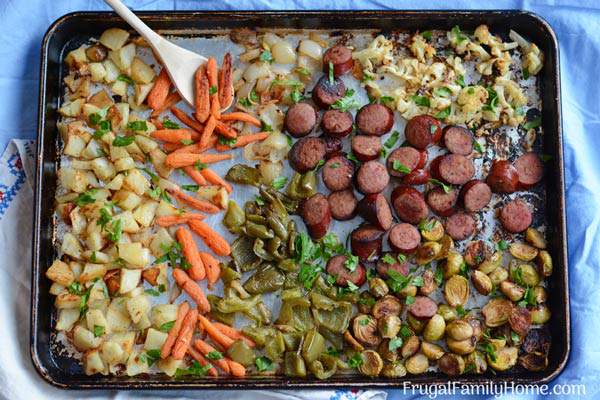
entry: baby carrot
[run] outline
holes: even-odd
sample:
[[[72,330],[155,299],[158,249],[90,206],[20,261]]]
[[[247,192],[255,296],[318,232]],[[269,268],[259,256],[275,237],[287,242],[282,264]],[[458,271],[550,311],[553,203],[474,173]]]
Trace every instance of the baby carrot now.
[[[206,277],[205,266],[197,248],[196,244],[190,231],[181,225],[176,232],[177,241],[182,245],[182,252],[185,258],[191,266],[187,271],[191,279],[197,280],[201,280]]]
[[[174,116],[178,119],[184,124],[193,129],[201,133],[204,129],[204,125],[194,119],[187,114],[182,110],[176,107],[171,107],[170,111],[172,112]]]
[[[235,376],[236,377],[244,377],[246,373],[245,367],[239,363],[236,362],[226,357],[223,359],[228,363],[230,370],[231,375]]]
[[[202,221],[192,220],[188,222],[188,226],[197,234],[198,234],[209,248],[216,254],[220,256],[226,256],[230,254],[231,250],[230,246],[226,240],[208,225]]]
[[[215,129],[217,122],[214,116],[212,114],[208,119],[204,130],[201,136],[200,141],[200,146],[205,146],[209,141]]]
[[[189,347],[190,346],[198,316],[198,309],[191,309],[186,315],[183,321],[182,327],[173,347],[172,353],[172,357],[178,360],[183,359]]]
[[[217,213],[220,211],[219,207],[209,202],[202,200],[200,200],[184,193],[179,190],[169,190],[169,194],[170,193],[180,201],[197,210],[208,213],[212,214]]]
[[[224,187],[227,191],[229,193],[233,192],[232,191],[232,186],[226,181],[212,170],[208,168],[203,168],[200,172],[205,179],[212,184]]]
[[[151,137],[165,142],[176,143],[182,143],[182,141],[188,141],[192,139],[192,130],[188,129],[165,129],[161,130],[157,130],[150,133]]]
[[[179,268],[173,268],[173,276],[178,286],[182,288],[194,301],[197,305],[199,311],[204,314],[205,313],[210,312],[210,304],[207,299],[204,293],[199,285],[189,277],[185,271]]]
[[[162,105],[151,113],[151,117],[156,117],[177,104],[181,99],[181,97],[178,92],[174,91],[176,92],[171,92],[166,98]]]
[[[188,302],[184,302],[179,305],[177,312],[177,316],[173,327],[169,330],[167,338],[163,345],[161,349],[161,358],[166,359],[170,354],[172,348],[181,329],[184,319],[188,312],[190,308]]]
[[[270,135],[266,132],[260,132],[246,135],[241,135],[237,137],[235,142],[231,146],[227,145],[219,144],[216,145],[216,150],[221,152],[229,150],[233,148],[237,148],[242,147],[252,142],[261,141],[265,139]]]
[[[233,121],[240,121],[245,122],[251,124],[260,128],[262,125],[259,119],[247,113],[243,112],[232,112],[227,114],[222,114],[220,120],[224,122]]]
[[[195,118],[200,122],[204,123],[208,117],[210,113],[210,94],[209,96],[210,86],[209,81],[206,75],[206,65],[202,64],[197,70],[195,74]]]
[[[236,130],[230,126],[221,121],[217,121],[216,123],[215,130],[221,135],[228,138],[232,139],[237,137],[238,135]]]
[[[206,154],[184,153],[170,153],[165,160],[165,164],[170,167],[175,168],[179,168],[193,165],[198,162],[208,164],[230,159],[232,158],[232,154]]]
[[[209,344],[200,339],[195,339],[194,344],[195,348],[201,352],[204,355],[208,357],[208,354],[212,352],[217,352],[217,350]],[[217,360],[213,360],[216,365],[221,368],[224,372],[229,373],[230,371],[228,363],[222,358]]]
[[[215,328],[212,324],[205,316],[199,315],[198,318],[207,332],[210,337],[217,343],[221,345],[226,349],[230,347],[234,340],[221,333],[218,329]]]
[[[256,346],[255,342],[248,338],[244,335],[238,330],[225,324],[215,321],[212,325],[224,334],[232,339],[237,340],[242,340],[250,347],[254,347]]]
[[[207,75],[210,87],[209,89],[210,97],[210,112],[215,118],[220,119],[220,107],[218,89],[217,63],[215,57],[209,57],[206,66],[206,75]]]
[[[171,82],[165,67],[160,72],[152,88],[147,97],[146,101],[149,107],[155,110],[161,107],[164,103],[168,95],[171,86]]]
[[[205,186],[207,183],[207,181],[200,171],[198,170],[193,166],[187,166],[182,168],[185,173],[196,183],[201,186]]]
[[[232,58],[230,53],[226,53],[223,59],[222,65],[219,71],[219,80],[218,84],[219,90],[219,99],[220,107],[227,108],[231,104],[233,99],[232,70]]]
[[[162,227],[167,227],[180,224],[186,224],[189,220],[193,219],[202,220],[205,218],[203,215],[196,213],[185,213],[181,215],[167,215],[155,218],[155,223]]]
[[[210,364],[212,365],[203,355],[192,347],[190,346],[187,351],[190,356],[196,360],[201,366],[204,366]],[[213,367],[208,370],[208,374],[215,377],[219,375],[218,374],[217,370]]]
[[[209,288],[211,288],[213,284],[217,282],[219,278],[220,274],[220,270],[219,261],[210,254],[206,252],[198,252],[205,268],[206,276],[208,283]]]
[[[163,148],[166,152],[171,153],[169,152],[177,151],[182,148],[188,146],[185,146],[181,143],[174,143],[164,142],[163,144]]]

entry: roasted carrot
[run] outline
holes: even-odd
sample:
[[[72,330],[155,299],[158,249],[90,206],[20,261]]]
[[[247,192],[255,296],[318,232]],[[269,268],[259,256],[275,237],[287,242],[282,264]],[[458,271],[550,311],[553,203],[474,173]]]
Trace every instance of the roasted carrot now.
[[[203,168],[200,172],[205,179],[212,184],[224,187],[227,191],[229,193],[233,192],[232,191],[232,186],[226,181],[212,170],[208,168]]]
[[[205,268],[206,276],[208,283],[209,288],[211,288],[213,284],[217,282],[219,278],[220,274],[220,270],[219,261],[215,258],[209,253],[205,252],[198,252]]]
[[[186,194],[179,190],[167,190],[180,201],[197,210],[208,213],[212,214],[217,213],[220,211],[219,207],[207,201],[201,200]]]
[[[212,352],[218,352],[214,347],[200,339],[196,339],[194,342],[194,347],[202,353],[203,355],[208,357],[208,354]],[[229,364],[222,358],[217,360],[213,360],[215,364],[225,372],[229,374],[230,373]]]
[[[199,312],[203,314],[209,312],[210,312],[210,304],[200,286],[188,276],[186,272],[179,268],[173,268],[173,276],[178,286],[189,295],[192,299],[197,305]]]
[[[176,151],[184,147],[186,147],[181,143],[174,143],[164,142],[163,144],[163,148],[166,152],[170,153],[171,152]]]
[[[181,99],[181,97],[178,92],[171,92],[167,97],[162,105],[151,113],[151,117],[156,117],[177,104]]]
[[[170,111],[172,112],[174,116],[187,126],[201,133],[204,129],[204,125],[197,121],[182,110],[176,107],[171,107]]]
[[[154,131],[150,134],[152,138],[166,142],[173,143],[182,143],[182,141],[190,141],[192,138],[192,130],[188,129],[164,129]]]
[[[173,346],[178,336],[182,326],[184,319],[188,312],[190,308],[188,302],[184,302],[179,305],[177,312],[177,316],[173,327],[169,330],[167,338],[163,345],[161,349],[161,358],[166,359],[170,354]]]
[[[246,373],[245,367],[241,364],[234,361],[226,357],[224,359],[228,364],[230,371],[231,375],[235,376],[236,377],[244,377]]]
[[[188,222],[188,226],[197,234],[198,234],[209,248],[216,254],[220,256],[226,256],[230,254],[231,250],[230,246],[226,240],[208,225],[202,221],[192,220]]]
[[[155,218],[155,223],[162,227],[167,227],[180,224],[186,224],[189,220],[193,219],[202,220],[205,218],[203,215],[196,213],[186,213],[179,215],[167,215]]]
[[[188,311],[185,317],[179,334],[176,340],[172,350],[172,357],[178,360],[183,359],[191,343],[194,331],[198,316],[198,309],[192,309]]]
[[[194,166],[187,166],[182,168],[185,173],[197,184],[201,186],[206,186],[207,182],[206,178],[202,175],[201,171],[196,169]]]
[[[176,232],[176,237],[182,248],[182,252],[186,260],[191,266],[187,271],[191,279],[197,280],[201,280],[206,277],[206,273],[204,264],[192,235],[190,231],[181,225]]]
[[[208,143],[214,131],[217,124],[216,118],[212,114],[208,119],[204,130],[202,133],[200,140],[200,146],[206,146]]]
[[[242,135],[237,137],[235,143],[230,146],[229,145],[217,144],[215,148],[216,150],[221,152],[229,150],[233,148],[237,148],[242,147],[252,142],[261,141],[265,139],[270,135],[266,132],[259,132],[254,134]]]
[[[152,124],[154,124],[157,130],[159,130],[163,129],[163,125],[162,121],[161,121],[157,118],[152,118],[151,120]]]
[[[215,328],[209,320],[205,317],[200,315],[198,318],[207,332],[210,337],[217,343],[221,345],[226,349],[230,347],[234,340],[223,334],[219,330]]]
[[[198,162],[208,164],[230,159],[232,158],[232,154],[206,154],[184,153],[172,153],[167,156],[165,160],[165,164],[170,167],[176,168],[180,168],[185,166],[189,166],[193,165]]]
[[[221,135],[228,138],[232,139],[237,138],[238,134],[236,130],[222,121],[217,121],[216,123],[215,130]]]
[[[155,110],[159,108],[164,104],[169,92],[171,86],[171,82],[165,67],[160,72],[151,90],[148,94],[146,101],[149,107]]]
[[[232,112],[227,114],[222,114],[220,120],[224,122],[233,121],[240,121],[245,122],[251,124],[260,128],[262,125],[259,119],[247,113],[243,112]]]
[[[206,65],[202,64],[196,71],[194,80],[195,86],[195,118],[204,124],[210,113],[210,86],[208,78],[206,74]]]
[[[210,364],[212,365],[201,353],[196,350],[191,346],[188,349],[188,354],[193,358],[202,366],[204,366]],[[215,377],[218,376],[218,372],[217,372],[216,368],[213,367],[208,370],[208,374]]]
[[[210,96],[210,112],[215,118],[220,119],[220,106],[218,88],[218,82],[217,65],[215,57],[209,57],[206,66],[206,73],[210,86],[209,90]]]
[[[244,335],[238,330],[225,324],[215,321],[212,325],[224,334],[232,339],[237,340],[242,340],[250,347],[254,347],[256,346],[255,342],[250,339]]]
[[[219,99],[220,107],[225,108],[232,104],[233,96],[233,87],[232,82],[233,78],[232,73],[232,58],[230,53],[226,53],[223,59],[222,65],[219,71],[219,80],[218,84],[219,90]]]

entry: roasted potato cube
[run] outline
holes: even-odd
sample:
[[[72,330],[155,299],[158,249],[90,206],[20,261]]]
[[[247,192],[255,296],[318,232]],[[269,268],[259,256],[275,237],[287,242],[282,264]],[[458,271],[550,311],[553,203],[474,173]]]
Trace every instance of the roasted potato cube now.
[[[113,50],[109,52],[109,58],[120,68],[121,72],[128,73],[136,53],[136,47],[134,43],[130,43],[122,47],[117,50]]]
[[[143,196],[145,192],[150,189],[150,183],[147,179],[141,172],[139,169],[134,169],[129,172],[125,178],[124,182],[125,188],[130,190],[139,196]]]
[[[110,333],[107,321],[102,311],[98,309],[89,309],[86,314],[86,319],[87,329],[92,332],[96,336],[100,336]]]
[[[94,336],[93,332],[79,325],[74,328],[73,335],[73,345],[80,351],[85,351],[93,348],[97,348],[101,343],[101,339]]]
[[[86,146],[86,142],[82,137],[75,135],[71,135],[67,140],[66,144],[64,148],[64,154],[69,156],[76,157],[80,157],[81,153]]]
[[[99,42],[106,47],[111,50],[117,50],[124,46],[127,41],[129,37],[129,33],[123,29],[115,28],[111,28],[104,31],[100,37]]]
[[[61,247],[61,251],[66,254],[76,259],[81,259],[82,255],[82,248],[77,238],[71,233],[68,232],[63,235],[63,241]]]
[[[178,369],[182,366],[183,362],[183,360],[177,360],[169,356],[169,357],[165,359],[161,359],[157,364],[158,368],[163,372],[169,376],[174,376],[177,370]]]
[[[58,110],[60,114],[66,117],[76,117],[80,115],[82,110],[83,104],[85,103],[85,99],[80,98],[66,103]]]
[[[147,314],[150,309],[150,303],[147,296],[142,292],[142,294],[127,300],[127,309],[129,313],[131,319],[134,323],[138,323],[142,318],[142,316]]]
[[[129,376],[133,376],[144,373],[147,373],[149,368],[148,364],[145,358],[141,356],[141,353],[134,351],[130,356],[127,362],[126,367],[126,374]]]
[[[85,52],[85,48],[83,45],[78,48],[69,52],[66,57],[65,61],[69,67],[74,68],[79,68],[83,64],[88,62],[88,60]]]
[[[89,63],[89,68],[91,76],[91,80],[94,82],[102,82],[105,78],[107,74],[107,72],[105,66],[100,62]]]
[[[86,375],[93,375],[99,373],[105,376],[108,372],[107,369],[102,360],[100,356],[100,352],[97,350],[93,350],[85,353],[84,360],[84,370]]]
[[[157,330],[150,327],[147,332],[146,339],[144,345],[144,349],[146,350],[161,349],[163,345],[167,338],[168,334]]]
[[[114,341],[110,340],[103,343],[100,350],[100,354],[104,363],[110,366],[117,364],[122,363],[124,358],[126,358],[126,354],[120,345]]]
[[[120,282],[119,293],[123,294],[128,292],[136,288],[140,282],[141,278],[141,269],[129,269],[125,268],[121,270],[120,278]]]
[[[92,281],[98,278],[102,278],[107,271],[106,265],[103,264],[85,263],[83,271],[79,278],[79,282],[83,283]]]
[[[107,311],[106,316],[107,323],[109,328],[110,332],[128,332],[131,322],[129,315],[126,308],[126,299],[121,297],[119,298],[114,298],[110,304]]]
[[[134,211],[133,215],[136,221],[141,225],[145,227],[149,227],[154,219],[157,207],[159,203],[154,201],[147,201],[142,204]]]
[[[138,268],[142,268],[150,262],[150,253],[148,249],[142,247],[141,243],[135,242],[137,243],[122,243],[118,244],[118,251],[119,257],[129,264]]]
[[[175,304],[159,304],[152,307],[151,316],[152,326],[156,328],[156,329],[160,329],[163,324],[177,320],[176,319],[178,306]]]
[[[70,268],[69,265],[57,259],[53,263],[50,267],[46,272],[46,277],[54,282],[58,283],[64,286],[69,286],[73,282],[75,278],[73,273]]]
[[[149,247],[151,251],[153,256],[157,258],[161,256],[165,253],[165,249],[169,249],[174,242],[174,240],[165,228],[160,228],[153,237]]]
[[[79,320],[80,313],[78,308],[65,308],[59,310],[57,322],[55,328],[59,331],[70,331],[75,323]]]

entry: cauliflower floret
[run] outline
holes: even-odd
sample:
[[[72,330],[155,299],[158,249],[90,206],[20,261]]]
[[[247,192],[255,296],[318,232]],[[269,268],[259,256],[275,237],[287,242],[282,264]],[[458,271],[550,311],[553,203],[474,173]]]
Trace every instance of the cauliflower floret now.
[[[379,35],[370,43],[368,47],[362,50],[353,52],[352,57],[360,62],[363,67],[369,71],[373,70],[375,66],[391,64],[393,61],[393,43],[382,35]]]
[[[452,67],[457,76],[463,75],[463,77],[466,73],[466,70],[462,62],[463,61],[460,57],[454,56],[450,56],[446,58],[446,63]]]
[[[434,47],[425,41],[425,39],[419,34],[412,35],[410,49],[412,53],[419,61],[423,62],[427,59],[431,59],[437,53]]]
[[[462,89],[458,95],[457,102],[460,107],[462,111],[468,114],[472,114],[478,112],[484,106],[486,102],[488,97],[488,92],[483,86],[477,85],[475,86],[469,86]]]
[[[517,83],[505,77],[498,77],[495,82],[495,86],[503,86],[506,100],[513,108],[517,108],[523,106],[527,104],[527,98]]]
[[[467,47],[470,42],[470,40],[468,36],[462,32],[458,26],[454,26],[448,33],[447,31],[447,37],[452,47],[455,49],[456,53],[461,54],[465,53],[467,51]]]
[[[540,49],[536,45],[532,43],[529,49],[524,56],[523,64],[523,68],[526,68],[530,75],[534,75],[538,73],[541,69],[543,65],[544,56]]]

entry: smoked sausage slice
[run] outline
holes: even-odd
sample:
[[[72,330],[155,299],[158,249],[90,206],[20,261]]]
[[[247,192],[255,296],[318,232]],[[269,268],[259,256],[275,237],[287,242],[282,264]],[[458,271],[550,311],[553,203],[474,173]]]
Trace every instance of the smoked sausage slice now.
[[[542,180],[544,167],[542,162],[538,155],[532,152],[528,152],[520,156],[514,163],[518,176],[518,187],[524,189],[529,189]]]
[[[499,215],[500,222],[507,231],[513,233],[518,233],[527,229],[532,224],[532,211],[529,205],[524,200],[516,199],[509,202],[501,208]]]
[[[429,214],[429,209],[421,193],[412,187],[406,186],[399,186],[391,193],[391,199],[392,205],[398,216],[402,221],[413,224],[417,224]]]
[[[446,126],[443,130],[443,139],[445,147],[452,153],[467,156],[473,151],[473,136],[470,130],[464,127],[450,125],[452,126]]]
[[[389,183],[390,177],[385,166],[375,160],[371,160],[361,165],[357,173],[356,179],[356,183],[359,191],[365,194],[378,193],[384,190]]]
[[[424,296],[415,296],[414,302],[408,306],[408,312],[416,318],[419,319],[428,319],[432,317],[436,314],[438,309],[437,305],[433,300],[428,297]]]
[[[315,109],[311,104],[300,102],[289,107],[286,115],[284,123],[286,131],[292,136],[297,138],[306,136],[312,132],[317,122],[317,113]]]
[[[356,214],[358,202],[352,189],[348,189],[340,191],[333,192],[328,196],[328,200],[332,216],[334,219],[342,221],[352,219]]]
[[[383,104],[367,104],[358,111],[356,117],[356,123],[359,131],[364,134],[374,136],[382,136],[390,131],[394,122],[394,115],[392,110]]]
[[[464,156],[456,154],[447,154],[439,162],[438,169],[441,179],[449,184],[462,185],[471,180],[475,173],[475,169],[472,161]]]
[[[393,220],[391,209],[388,202],[382,193],[375,193],[373,194],[367,194],[359,201],[357,210],[359,215],[368,222],[382,230],[387,230],[391,227]]]
[[[458,197],[458,192],[452,187],[447,194],[441,187],[435,187],[427,193],[427,203],[431,209],[434,213],[440,216],[447,217],[451,215],[455,212],[455,208]]]
[[[382,147],[381,140],[378,136],[357,135],[352,137],[351,144],[352,151],[356,158],[362,162],[373,160],[379,158]]]
[[[498,160],[493,162],[491,169],[486,180],[486,182],[494,193],[513,193],[518,189],[519,179],[519,175],[517,170],[508,160]]]
[[[345,84],[340,79],[336,78],[333,83],[329,81],[328,77],[324,75],[317,83],[313,89],[312,98],[316,105],[322,109],[326,109],[344,96],[346,89]]]
[[[351,232],[350,238],[352,254],[358,256],[361,261],[373,261],[379,258],[381,254],[383,237],[385,232],[370,224],[364,224]]]
[[[341,45],[337,45],[330,48],[324,53],[323,58],[323,70],[327,75],[329,71],[329,63],[331,63],[333,67],[333,73],[335,77],[341,76],[349,71],[353,68],[354,64],[352,56],[352,51],[347,47]]]
[[[327,233],[331,220],[331,212],[327,198],[322,193],[316,193],[304,202],[302,208],[301,215],[307,227],[310,236],[314,239],[320,239]]]
[[[346,265],[348,258],[346,255],[336,255],[327,262],[326,270],[328,274],[334,276],[336,279],[336,284],[340,286],[347,286],[349,281],[350,282],[359,287],[366,281],[366,270],[360,263],[355,266],[353,272]]]
[[[459,212],[454,214],[447,219],[445,226],[446,232],[452,239],[457,240],[463,240],[471,236],[475,232],[476,224],[475,219],[469,214],[463,212]]]
[[[351,113],[338,110],[328,110],[324,112],[321,122],[321,127],[326,134],[332,136],[340,138],[347,136],[353,131],[353,118]]]
[[[417,228],[411,224],[405,223],[400,223],[393,226],[389,232],[388,238],[388,242],[392,250],[400,253],[407,254],[414,252],[420,244],[421,236]]]
[[[354,164],[345,157],[340,155],[331,158],[323,165],[322,174],[323,181],[326,187],[331,191],[339,191],[350,188],[352,184],[352,180],[354,173]]]
[[[427,115],[420,115],[412,118],[407,122],[405,129],[405,136],[407,141],[414,147],[421,150],[424,150],[431,145],[438,142],[441,138],[442,134],[441,123],[436,119]]]
[[[460,193],[460,197],[466,211],[473,212],[479,211],[488,205],[491,199],[492,193],[490,187],[485,182],[478,180],[471,180],[463,186]]]
[[[315,168],[320,161],[324,159],[326,152],[326,148],[325,143],[322,139],[314,137],[304,137],[295,142],[288,154],[290,166],[296,171],[300,173],[304,173]]]

